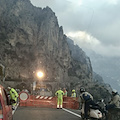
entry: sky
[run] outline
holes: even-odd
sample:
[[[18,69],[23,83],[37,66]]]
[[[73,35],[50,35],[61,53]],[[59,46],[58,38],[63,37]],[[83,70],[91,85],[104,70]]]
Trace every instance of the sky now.
[[[58,19],[59,26],[63,26],[63,30],[66,35],[73,40],[78,45],[84,50],[86,49],[91,50],[103,56],[114,57],[120,57],[120,29],[119,31],[120,25],[120,13],[119,15],[120,7],[120,0],[31,0],[31,3],[35,6],[45,8],[43,7],[49,6],[53,11],[57,17]]]

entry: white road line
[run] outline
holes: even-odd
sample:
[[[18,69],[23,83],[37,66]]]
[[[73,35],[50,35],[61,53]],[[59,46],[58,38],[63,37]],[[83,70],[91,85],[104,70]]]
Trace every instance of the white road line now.
[[[64,108],[62,108],[63,110],[72,114],[76,116],[81,118],[81,115],[75,113],[71,111]]]
[[[19,104],[19,103],[15,106],[15,110],[12,110],[12,116],[14,114]]]

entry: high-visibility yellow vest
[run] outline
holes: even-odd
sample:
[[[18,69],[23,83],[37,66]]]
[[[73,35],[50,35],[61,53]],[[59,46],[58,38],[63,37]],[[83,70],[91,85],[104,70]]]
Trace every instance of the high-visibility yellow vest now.
[[[62,98],[64,94],[65,93],[61,90],[58,90],[55,94],[58,98]]]
[[[74,93],[76,92],[72,93],[71,97],[76,97],[76,93]]]
[[[18,94],[14,88],[11,88],[10,93],[11,100],[12,99],[16,101],[18,96]]]

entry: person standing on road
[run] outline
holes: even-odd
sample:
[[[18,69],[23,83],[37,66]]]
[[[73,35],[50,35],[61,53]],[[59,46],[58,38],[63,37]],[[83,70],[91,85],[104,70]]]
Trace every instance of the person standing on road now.
[[[67,97],[67,91],[64,87],[63,91],[64,93],[64,97]]]
[[[17,104],[17,102],[18,94],[14,88],[8,87],[9,95],[10,93],[10,98],[12,102],[12,109],[14,109],[14,108]]]
[[[57,97],[57,109],[60,109],[58,108],[62,109],[63,105],[63,97],[64,93],[61,89],[60,87],[58,91],[57,90],[55,94]]]
[[[74,89],[73,88],[71,96],[73,99],[74,100],[76,100],[76,93]]]

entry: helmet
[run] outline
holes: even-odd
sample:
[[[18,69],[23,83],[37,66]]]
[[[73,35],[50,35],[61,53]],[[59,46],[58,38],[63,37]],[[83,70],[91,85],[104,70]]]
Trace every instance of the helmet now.
[[[80,93],[85,92],[85,88],[81,87],[83,88],[80,88]]]
[[[72,91],[73,92],[75,92],[74,88]]]
[[[9,91],[11,88],[12,87],[8,87]]]
[[[114,89],[113,88],[112,93],[117,93],[117,91],[118,90]]]

